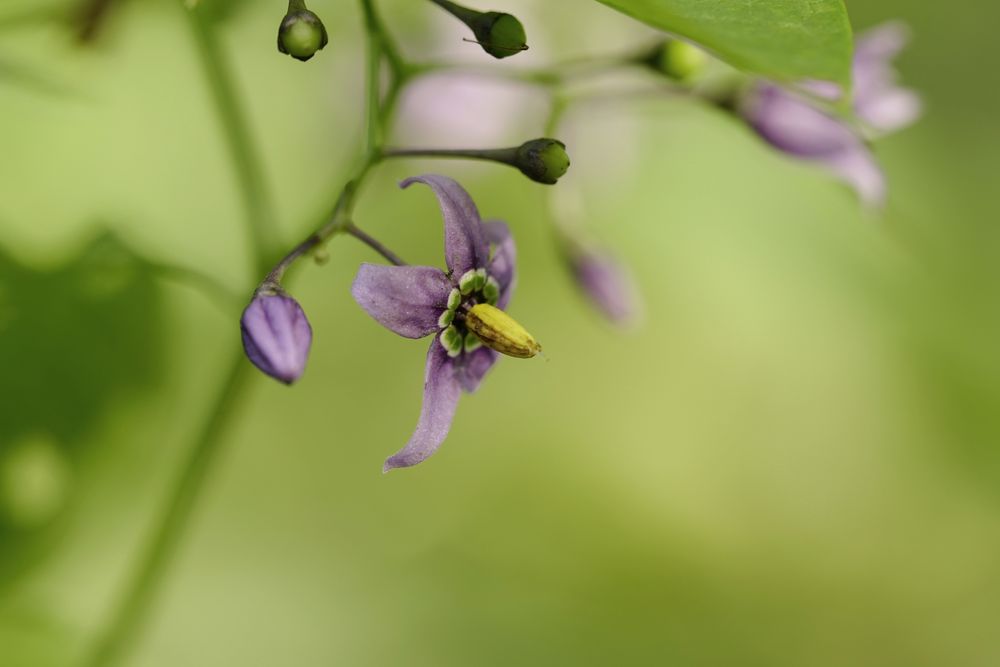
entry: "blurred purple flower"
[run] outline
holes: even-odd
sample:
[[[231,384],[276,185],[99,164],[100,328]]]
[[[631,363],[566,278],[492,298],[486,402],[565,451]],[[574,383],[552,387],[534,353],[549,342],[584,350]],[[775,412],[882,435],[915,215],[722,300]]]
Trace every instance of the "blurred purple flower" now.
[[[273,284],[266,284],[259,289],[241,317],[242,338],[245,352],[250,361],[264,373],[286,384],[291,384],[299,378],[304,371],[312,340],[312,330],[303,310],[298,303],[278,286]]]
[[[635,323],[640,313],[638,291],[626,268],[606,250],[579,243],[569,242],[566,255],[572,277],[585,296],[598,311],[612,323],[618,326],[627,326]]]
[[[859,118],[877,134],[882,135],[903,129],[916,121],[922,113],[922,101],[914,91],[900,87],[898,83],[898,75],[891,62],[907,44],[909,36],[906,26],[898,22],[890,22],[868,30],[857,38],[853,69],[854,89],[854,109]]]
[[[463,315],[465,309],[478,303],[490,303],[503,310],[509,302],[515,285],[515,247],[507,225],[501,222],[482,222],[475,204],[464,189],[452,179],[436,175],[424,175],[402,181],[402,188],[418,182],[431,186],[438,199],[444,219],[447,273],[435,267],[362,264],[352,286],[352,294],[359,305],[380,324],[403,337],[415,339],[435,334],[427,355],[422,409],[416,429],[406,446],[386,460],[383,471],[416,465],[433,454],[448,434],[461,392],[474,392],[499,356],[496,351],[487,348],[464,326]],[[495,248],[491,257],[490,245]]]
[[[742,110],[748,122],[761,137],[775,148],[795,158],[816,163],[853,188],[865,204],[876,208],[884,204],[886,193],[885,177],[863,135],[844,121],[818,108],[805,99],[774,84],[762,82],[754,86]],[[898,87],[891,60],[906,43],[905,31],[899,24],[887,24],[862,35],[857,41],[853,70],[855,85],[855,113],[877,134],[885,134],[902,128],[916,120],[921,110],[920,100],[913,92]],[[824,82],[812,82],[803,86],[818,96],[835,99],[840,92],[835,85]]]

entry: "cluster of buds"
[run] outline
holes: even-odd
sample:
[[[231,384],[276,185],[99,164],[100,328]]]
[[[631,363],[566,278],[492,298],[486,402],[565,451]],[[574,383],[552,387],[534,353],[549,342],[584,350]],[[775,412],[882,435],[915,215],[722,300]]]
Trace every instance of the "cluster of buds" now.
[[[429,186],[437,197],[445,227],[445,269],[407,265],[382,246],[381,252],[393,265],[362,264],[350,289],[355,300],[376,322],[407,339],[430,337],[420,419],[408,444],[386,460],[384,470],[415,465],[435,453],[447,435],[461,394],[475,392],[499,357],[533,358],[543,349],[532,335],[507,312],[516,282],[516,251],[510,229],[501,221],[483,222],[470,195],[452,178],[430,174],[404,180],[402,188],[417,183]],[[724,87],[722,95],[702,92],[712,60],[700,47],[670,37],[627,61],[648,67],[670,80],[674,88],[732,111],[770,145],[790,156],[821,165],[855,188],[865,202],[878,205],[884,198],[884,177],[870,153],[867,139],[911,124],[920,113],[920,101],[913,93],[898,86],[890,61],[905,46],[906,36],[900,27],[890,24],[858,39],[854,62],[854,113],[866,124],[864,133],[815,102],[816,97],[836,101],[842,92],[821,81],[801,85],[814,99],[764,80]],[[264,373],[288,385],[303,376],[312,340],[312,330],[302,308],[280,285],[284,262],[259,286],[240,321],[247,358]],[[558,222],[556,235],[568,272],[584,296],[607,321],[622,326],[636,322],[640,308],[638,293],[627,268],[605,249]],[[567,173],[570,163],[564,142],[546,137],[499,149],[388,149],[378,145],[376,158],[429,157],[487,160],[514,167],[534,182],[553,186]],[[445,0],[431,0],[470,27],[477,43],[494,58],[505,58],[527,49],[524,27],[515,17],[498,11],[478,12]],[[291,0],[278,34],[278,50],[300,60],[308,60],[328,43],[322,22],[301,0]]]

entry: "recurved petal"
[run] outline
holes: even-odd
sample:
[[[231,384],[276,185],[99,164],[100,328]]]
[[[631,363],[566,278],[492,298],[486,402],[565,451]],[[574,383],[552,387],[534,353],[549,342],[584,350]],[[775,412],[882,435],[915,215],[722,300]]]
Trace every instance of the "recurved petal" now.
[[[431,187],[438,199],[444,219],[445,235],[445,253],[447,266],[456,276],[460,276],[469,270],[485,267],[488,260],[488,247],[484,235],[478,210],[468,193],[453,179],[440,175],[429,174],[406,179],[400,184],[404,189],[415,183],[422,183]]]
[[[921,97],[911,90],[898,87],[891,87],[857,100],[855,110],[858,116],[873,130],[879,135],[883,135],[905,128],[918,120],[923,111],[923,103]]]
[[[869,148],[860,140],[853,149],[845,151],[822,161],[824,166],[853,189],[865,205],[872,209],[879,209],[884,206],[887,195],[887,185],[885,175]]]
[[[905,23],[898,21],[890,21],[868,29],[855,38],[855,68],[860,61],[873,60],[887,61],[892,59],[904,49],[910,38],[910,32]]]
[[[420,338],[437,330],[439,316],[446,308],[452,286],[446,275],[439,269],[432,267],[362,264],[352,285],[352,294],[359,305],[380,324],[406,338]]]
[[[513,237],[507,224],[501,221],[488,221],[483,224],[486,237],[489,242],[494,248],[493,255],[490,261],[489,274],[497,280],[500,286],[500,296],[496,306],[501,309],[505,309],[509,303],[516,285],[516,248]]]
[[[413,466],[423,461],[435,453],[448,434],[461,392],[460,384],[456,376],[453,361],[435,338],[431,343],[427,358],[423,400],[420,417],[416,429],[405,447],[385,461],[383,473],[396,468]]]
[[[475,392],[488,372],[496,362],[500,354],[486,347],[481,347],[471,352],[465,353],[456,360],[456,376],[463,390],[468,393]]]
[[[764,140],[781,151],[797,157],[815,158],[838,153],[857,142],[856,134],[845,124],[786,91],[772,84],[759,84],[752,94],[744,113],[749,123]]]

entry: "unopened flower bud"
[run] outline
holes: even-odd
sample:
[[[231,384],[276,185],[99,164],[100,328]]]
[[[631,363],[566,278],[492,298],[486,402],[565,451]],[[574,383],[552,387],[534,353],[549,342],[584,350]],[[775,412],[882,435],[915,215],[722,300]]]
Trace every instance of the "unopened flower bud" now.
[[[287,54],[301,61],[306,61],[312,58],[315,53],[325,47],[328,42],[328,36],[324,25],[317,15],[306,9],[292,10],[285,16],[280,25],[277,40],[278,50],[282,53]]]
[[[625,268],[608,253],[581,245],[575,244],[567,253],[567,257],[573,278],[585,296],[597,310],[612,323],[621,326],[626,326],[635,322],[639,313],[639,300],[636,287]]]
[[[482,344],[500,353],[517,358],[530,358],[535,356],[543,349],[525,329],[505,312],[487,303],[481,303],[472,307],[465,315],[465,323],[467,328],[478,337]]]
[[[565,144],[558,140],[543,138],[526,142],[517,149],[515,161],[515,165],[521,172],[534,181],[545,184],[555,184],[566,172],[570,165],[570,161]]]
[[[291,384],[301,376],[304,371],[312,340],[312,330],[303,310],[297,302],[276,284],[270,283],[258,289],[253,299],[244,311],[241,320],[242,338],[245,352],[249,360],[264,373],[286,384]]]
[[[701,49],[684,41],[676,39],[669,39],[662,42],[652,49],[641,61],[656,71],[678,82],[688,82],[697,77],[704,69],[708,62],[708,55]]]
[[[491,11],[480,14],[469,24],[475,34],[476,40],[486,52],[498,59],[502,59],[528,49],[526,42],[526,35],[523,26],[517,18],[509,14]]]
[[[519,20],[512,15],[494,11],[480,12],[447,0],[432,0],[437,4],[467,25],[474,33],[476,42],[488,53],[498,59],[505,58],[527,49],[525,31]]]

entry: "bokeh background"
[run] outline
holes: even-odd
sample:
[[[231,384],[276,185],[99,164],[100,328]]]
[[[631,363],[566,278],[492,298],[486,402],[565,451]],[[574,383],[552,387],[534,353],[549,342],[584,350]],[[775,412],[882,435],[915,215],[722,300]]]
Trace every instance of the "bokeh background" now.
[[[437,456],[417,468],[380,475],[381,461],[406,441],[418,415],[425,345],[384,331],[353,304],[347,289],[358,264],[374,256],[347,238],[333,241],[327,266],[303,266],[291,283],[317,334],[307,375],[292,389],[258,376],[236,422],[129,664],[144,667],[183,665],[553,665],[982,666],[1000,664],[1000,208],[1000,90],[993,83],[1000,7],[983,1],[852,0],[848,4],[856,29],[899,17],[911,24],[916,40],[899,61],[906,81],[925,95],[928,114],[918,126],[877,145],[891,180],[891,201],[883,220],[862,214],[851,194],[821,174],[775,155],[734,120],[685,100],[645,99],[572,110],[561,128],[575,165],[558,187],[560,206],[630,264],[644,296],[643,326],[622,335],[589,311],[556,259],[548,219],[553,192],[499,166],[405,162],[382,166],[361,200],[357,221],[413,262],[441,264],[440,219],[429,193],[394,189],[400,177],[430,170],[460,177],[485,214],[510,220],[519,241],[521,280],[511,311],[546,345],[547,361],[503,360],[477,395],[463,399],[451,436]],[[75,665],[103,626],[197,433],[238,338],[238,309],[253,289],[239,199],[220,130],[181,10],[169,0],[124,3],[92,47],[80,48],[63,24],[17,16],[39,3],[0,2],[0,666]],[[278,231],[287,244],[299,238],[327,206],[357,156],[363,94],[360,18],[349,0],[312,0],[330,31],[330,46],[306,66],[276,54],[273,35],[284,8],[277,0],[219,4],[218,18],[276,205]],[[547,101],[535,91],[445,82],[404,103],[396,143],[516,143],[542,132]],[[510,67],[635,45],[653,33],[594,2],[512,0],[494,4],[523,18],[533,48]],[[387,20],[410,54],[454,56],[494,67],[457,25],[428,3],[382,0]],[[239,297],[234,301],[161,276],[136,257],[208,272]],[[507,119],[462,126],[485,105]]]

